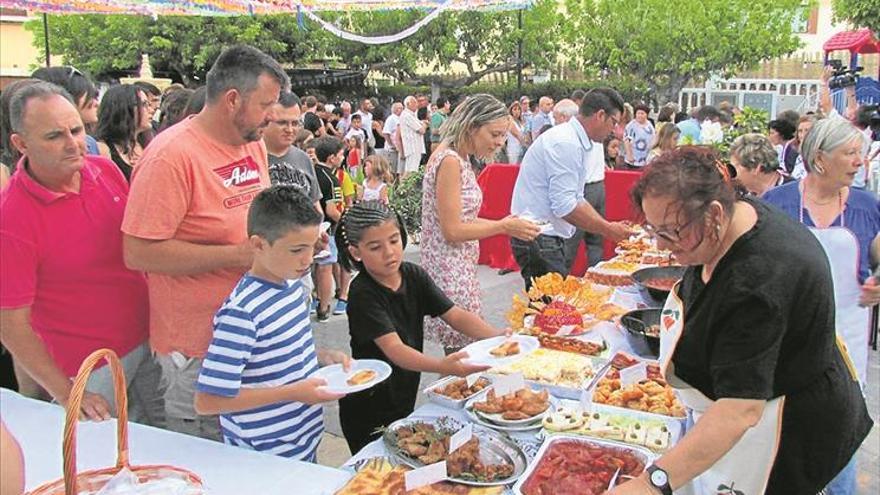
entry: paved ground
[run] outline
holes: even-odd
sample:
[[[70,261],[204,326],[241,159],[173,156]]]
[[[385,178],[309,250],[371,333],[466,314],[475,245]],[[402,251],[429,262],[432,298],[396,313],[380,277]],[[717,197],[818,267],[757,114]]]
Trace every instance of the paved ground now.
[[[500,326],[505,325],[505,313],[509,307],[512,294],[522,289],[522,280],[518,272],[510,273],[500,277],[495,270],[481,265],[477,270],[483,293],[483,315],[490,323]],[[858,494],[880,493],[880,427],[875,426],[859,451]],[[318,453],[319,464],[336,467],[342,465],[351,455],[342,435],[339,423],[337,406],[325,407],[326,432]],[[339,349],[350,353],[347,318],[343,316],[332,316],[328,322],[315,324],[314,329],[316,344],[320,347]],[[870,414],[876,422],[880,417],[880,352],[874,351],[870,353],[867,395]],[[406,260],[418,263],[419,259],[418,246],[410,246],[405,253]],[[426,352],[432,355],[443,355],[439,347],[428,344]],[[436,379],[436,375],[424,374],[421,382],[425,384]],[[425,398],[420,396],[419,402]]]

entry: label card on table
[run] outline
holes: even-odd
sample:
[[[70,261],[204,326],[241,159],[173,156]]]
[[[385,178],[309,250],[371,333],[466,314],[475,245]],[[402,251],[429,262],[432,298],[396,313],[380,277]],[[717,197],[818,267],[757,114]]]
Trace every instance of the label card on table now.
[[[647,379],[647,365],[643,362],[639,362],[639,363],[619,371],[620,374],[621,388],[627,387],[633,385],[637,385],[638,383]]]
[[[577,327],[576,325],[564,325],[560,326],[556,334],[556,336],[566,336],[571,335],[572,331],[573,333]]]
[[[592,412],[593,406],[592,391],[585,389],[581,391],[579,404],[581,409],[583,413],[589,414]]]
[[[449,450],[450,454],[469,441],[470,441],[473,435],[473,423],[468,423],[467,425],[457,432],[450,437]]]
[[[493,384],[496,396],[500,397],[514,393],[526,387],[522,372],[509,375],[503,375],[496,379]]]
[[[412,470],[405,473],[405,490],[409,491],[438,482],[443,481],[447,479],[447,472],[446,461],[442,461]]]
[[[471,387],[475,384],[476,384],[482,374],[482,373],[477,372],[479,373],[473,373],[465,377],[467,387]]]

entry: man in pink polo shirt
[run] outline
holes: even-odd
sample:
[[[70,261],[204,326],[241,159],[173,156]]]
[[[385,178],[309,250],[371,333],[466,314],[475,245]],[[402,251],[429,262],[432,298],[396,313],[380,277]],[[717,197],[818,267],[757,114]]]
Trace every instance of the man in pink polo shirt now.
[[[252,47],[236,46],[227,49],[220,55],[207,75],[207,101],[202,111],[159,134],[148,146],[133,173],[131,192],[123,223],[125,260],[129,267],[147,272],[150,297],[150,341],[162,370],[168,429],[175,431],[220,440],[218,417],[197,415],[193,405],[196,380],[212,337],[214,315],[253,260],[247,240],[246,217],[251,200],[269,183],[267,150],[261,140],[262,131],[271,120],[273,105],[278,101],[280,91],[289,85],[288,77],[272,58]]]
[[[148,294],[144,274],[127,269],[123,263],[121,224],[129,188],[119,169],[109,159],[86,155],[84,126],[68,92],[48,82],[38,82],[17,90],[10,102],[11,142],[23,155],[7,188],[0,195],[0,337],[15,359],[54,399],[65,406],[69,398],[71,382],[83,360],[93,351],[109,347],[121,357],[129,385],[129,409],[131,418],[160,426],[164,425],[164,409],[159,388],[159,371],[146,344],[148,332]],[[96,420],[106,419],[114,408],[113,382],[106,365],[93,373],[82,408],[83,416]]]

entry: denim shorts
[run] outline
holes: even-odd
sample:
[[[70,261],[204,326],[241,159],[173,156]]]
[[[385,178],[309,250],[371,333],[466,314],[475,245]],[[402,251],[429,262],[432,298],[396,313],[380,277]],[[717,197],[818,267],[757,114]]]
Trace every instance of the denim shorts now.
[[[334,264],[338,262],[338,251],[335,240],[334,236],[331,235],[329,238],[329,244],[327,249],[330,251],[331,255],[321,258],[316,258],[314,263],[320,266],[330,265]]]

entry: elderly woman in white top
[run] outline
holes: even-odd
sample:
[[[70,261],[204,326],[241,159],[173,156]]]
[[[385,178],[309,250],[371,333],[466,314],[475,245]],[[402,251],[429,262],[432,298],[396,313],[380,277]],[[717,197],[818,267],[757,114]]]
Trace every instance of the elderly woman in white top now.
[[[478,314],[481,307],[480,287],[476,275],[476,265],[479,254],[478,240],[501,234],[528,241],[538,236],[539,228],[534,223],[512,216],[499,220],[489,220],[476,217],[482,204],[482,194],[470,163],[470,157],[491,158],[504,143],[511,124],[511,119],[504,105],[491,95],[479,94],[470,97],[456,108],[441,128],[441,143],[428,161],[423,182],[422,231],[423,236],[421,247],[422,265],[440,289],[458,306]],[[425,328],[428,340],[441,344],[448,355],[470,342],[466,337],[451,328],[438,318],[428,318]]]
[[[426,150],[424,141],[424,137],[427,127],[426,123],[419,120],[416,113],[418,109],[418,100],[413,96],[407,96],[404,101],[404,109],[400,115],[398,130],[400,134],[401,145],[400,156],[404,163],[404,171],[402,178],[418,170],[422,155]]]
[[[851,186],[864,161],[862,150],[863,134],[847,120],[835,114],[815,123],[802,142],[801,152],[808,174],[803,180],[787,184],[765,194],[764,200],[777,206],[804,225],[818,238],[830,263],[833,281],[836,335],[843,340],[861,384],[865,387],[868,364],[868,340],[870,333],[870,307],[880,303],[880,283],[870,272],[872,262],[878,262],[878,235],[880,231],[880,204],[873,194]],[[826,488],[826,492],[834,495],[855,493],[855,459]]]

